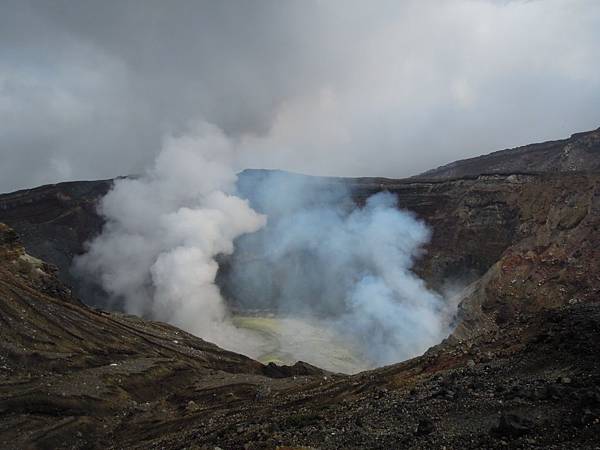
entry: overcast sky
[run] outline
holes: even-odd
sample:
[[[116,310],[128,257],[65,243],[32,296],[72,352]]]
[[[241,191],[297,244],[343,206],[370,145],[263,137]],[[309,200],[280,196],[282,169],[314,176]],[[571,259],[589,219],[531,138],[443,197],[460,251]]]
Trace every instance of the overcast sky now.
[[[63,180],[105,178],[139,172],[153,160],[166,134],[182,134],[200,120],[219,126],[241,148],[240,167],[276,167],[317,174],[409,176],[453,160],[536,141],[559,138],[600,126],[600,0],[493,1],[489,0],[400,1],[304,0],[173,1],[153,0],[120,1],[0,0],[0,192]]]

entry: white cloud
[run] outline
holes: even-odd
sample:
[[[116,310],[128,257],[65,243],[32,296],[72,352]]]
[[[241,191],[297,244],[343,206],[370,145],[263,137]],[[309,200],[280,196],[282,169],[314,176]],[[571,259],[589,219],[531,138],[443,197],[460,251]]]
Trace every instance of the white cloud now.
[[[0,144],[4,157],[0,172],[0,191],[63,179],[108,177],[137,172],[150,165],[159,149],[162,134],[183,131],[189,122],[200,119],[216,124],[232,138],[248,143],[247,166],[271,166],[322,174],[407,176],[454,159],[597,127],[600,121],[600,3],[594,0],[495,1],[473,0],[428,1],[345,1],[171,2],[152,1],[138,2],[6,2],[0,20]],[[69,162],[70,173],[50,163],[52,158]]]

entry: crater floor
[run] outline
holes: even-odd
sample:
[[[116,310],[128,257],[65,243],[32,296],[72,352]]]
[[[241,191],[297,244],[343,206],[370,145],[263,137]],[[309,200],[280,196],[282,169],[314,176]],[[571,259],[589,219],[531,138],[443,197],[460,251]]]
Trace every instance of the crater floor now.
[[[300,360],[333,372],[353,374],[373,367],[348,341],[341,336],[325,321],[313,318],[303,317],[281,316],[266,313],[261,315],[247,315],[241,314],[234,316],[233,321],[234,325],[255,335],[260,343],[252,357],[265,364],[272,362],[281,365],[293,364]]]

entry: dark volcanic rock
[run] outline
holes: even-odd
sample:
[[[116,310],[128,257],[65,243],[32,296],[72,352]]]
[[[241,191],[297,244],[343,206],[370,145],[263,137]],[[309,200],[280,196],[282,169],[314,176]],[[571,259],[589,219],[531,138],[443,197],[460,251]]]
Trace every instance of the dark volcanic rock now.
[[[100,233],[104,221],[98,214],[96,209],[99,199],[106,194],[112,185],[112,180],[101,180],[61,183],[0,195],[0,222],[6,223],[18,232],[27,251],[32,255],[56,266],[61,280],[73,288],[77,296],[91,293],[84,288],[81,281],[72,275],[71,267],[74,256],[83,252],[85,242]],[[86,301],[95,303],[91,295],[85,295]]]
[[[427,419],[421,419],[418,423],[416,431],[416,435],[421,436],[423,436],[431,434],[434,430],[434,424],[431,420]]]
[[[500,418],[498,426],[491,431],[502,436],[515,437],[519,437],[528,433],[533,428],[533,422],[528,418],[518,414],[510,413],[503,413]]]
[[[171,326],[122,315],[100,312],[44,293],[44,283],[53,274],[34,275],[40,271],[19,270],[20,260],[44,270],[35,259],[28,258],[13,231],[2,225],[0,236],[0,369],[0,448],[16,448],[273,448],[277,446],[325,448],[451,448],[595,448],[600,430],[600,364],[596,356],[600,351],[600,305],[593,296],[582,302],[541,302],[536,309],[516,307],[512,319],[447,342],[410,361],[348,377],[328,375],[302,363],[286,368],[262,365],[247,358],[223,350]],[[494,315],[493,301],[485,314]]]

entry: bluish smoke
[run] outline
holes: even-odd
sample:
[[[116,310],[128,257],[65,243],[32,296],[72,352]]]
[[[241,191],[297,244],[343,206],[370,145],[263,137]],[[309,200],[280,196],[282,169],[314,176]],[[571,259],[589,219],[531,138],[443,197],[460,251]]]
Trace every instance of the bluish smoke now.
[[[418,354],[437,343],[448,334],[446,303],[442,296],[427,289],[423,281],[410,270],[430,236],[430,229],[411,213],[397,208],[395,196],[388,192],[376,193],[359,206],[343,179],[328,180],[276,172],[249,171],[243,173],[238,184],[243,194],[249,197],[252,207],[268,216],[268,225],[259,232],[241,237],[236,243],[236,252],[222,272],[220,283],[231,302],[244,309],[269,309],[284,314],[315,316],[325,320],[341,334],[373,365],[396,362]]]

